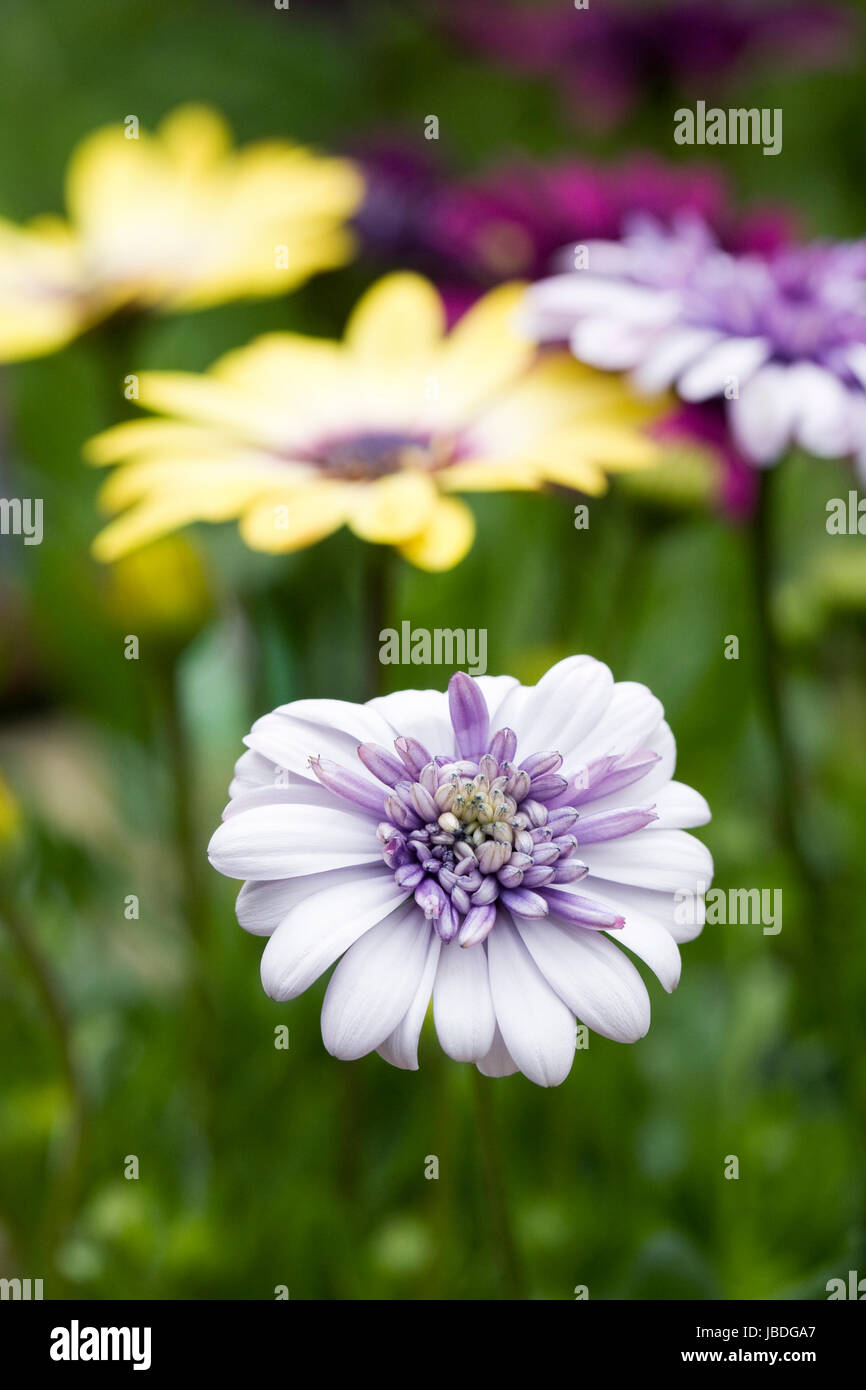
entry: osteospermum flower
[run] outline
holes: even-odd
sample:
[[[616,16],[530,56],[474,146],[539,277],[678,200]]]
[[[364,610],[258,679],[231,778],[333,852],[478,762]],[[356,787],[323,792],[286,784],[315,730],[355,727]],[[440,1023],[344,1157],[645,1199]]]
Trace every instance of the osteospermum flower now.
[[[522,288],[514,284],[489,293],[446,335],[443,304],[436,290],[419,275],[400,273],[379,280],[357,305],[341,343],[288,334],[270,334],[221,359],[207,374],[152,372],[140,376],[140,402],[173,418],[123,423],[92,441],[87,453],[92,463],[120,463],[101,496],[108,510],[124,512],[96,538],[95,554],[109,560],[166,531],[195,520],[238,520],[243,538],[255,550],[281,552],[301,549],[347,524],[364,541],[396,545],[414,564],[433,570],[448,568],[462,559],[474,537],[473,513],[452,494],[459,491],[534,489],[550,481],[597,495],[606,488],[606,471],[647,465],[659,452],[638,428],[655,414],[619,383],[574,363],[565,352],[538,360],[536,346],[513,324]]]
[[[793,443],[820,457],[866,456],[866,242],[784,249],[769,257],[735,256],[721,250],[703,223],[684,219],[672,232],[647,219],[621,241],[589,244],[589,269],[553,277],[532,287],[528,295],[527,326],[543,340],[568,339],[577,358],[614,371],[627,371],[636,390],[654,392],[673,386],[685,402],[725,399],[734,443],[754,465],[773,465]]]
[[[575,1019],[609,1038],[629,1043],[647,1033],[651,1001],[628,951],[646,963],[670,992],[681,972],[677,942],[699,934],[701,894],[712,878],[711,855],[685,829],[710,819],[703,797],[672,779],[676,747],[659,702],[642,684],[614,682],[608,667],[584,655],[559,662],[532,688],[509,678],[453,676],[447,693],[409,690],[357,705],[335,700],[305,700],[282,707],[254,724],[231,787],[231,800],[208,849],[212,865],[227,876],[246,880],[236,903],[239,922],[248,931],[269,938],[262,960],[264,990],[276,1000],[294,999],[341,957],[326,991],[321,1026],[326,1048],[342,1060],[376,1051],[397,1067],[416,1070],[419,1037],[431,998],[437,1036],[446,1054],[497,1077],[519,1070],[539,1085],[558,1085],[570,1071],[576,1042]],[[676,896],[694,894],[694,911],[679,911]]]
[[[154,136],[129,126],[106,127],[85,138],[72,154],[66,177],[67,222],[49,216],[22,228],[0,219],[0,360],[28,357],[55,350],[90,325],[123,308],[171,311],[201,308],[238,297],[274,295],[300,284],[315,272],[344,262],[354,246],[344,224],[360,202],[364,187],[359,173],[348,160],[322,157],[284,140],[263,141],[235,150],[223,119],[208,107],[183,106],[165,118]]]

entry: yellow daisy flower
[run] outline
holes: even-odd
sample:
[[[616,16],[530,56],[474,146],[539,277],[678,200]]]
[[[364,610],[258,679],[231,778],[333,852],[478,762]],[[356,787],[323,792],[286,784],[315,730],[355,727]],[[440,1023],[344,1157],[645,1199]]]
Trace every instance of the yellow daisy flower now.
[[[0,219],[0,361],[29,357],[56,350],[93,323],[124,307],[172,311],[202,308],[234,298],[275,295],[296,286],[317,271],[343,263],[353,251],[352,237],[343,224],[362,200],[363,182],[354,165],[344,159],[323,157],[283,140],[253,143],[237,151],[223,118],[208,107],[189,105],[169,113],[153,136],[129,124],[107,127],[87,136],[73,153],[66,174],[66,197],[69,219],[41,218],[22,228]]]
[[[446,334],[443,305],[434,287],[419,275],[397,272],[377,282],[356,305],[342,343],[285,333],[266,335],[220,359],[207,373],[151,372],[139,376],[140,403],[168,418],[125,422],[94,438],[85,451],[90,463],[120,465],[104,486],[100,500],[116,517],[96,539],[94,553],[106,562],[164,533],[196,520],[239,521],[242,537],[252,549],[275,553],[297,550],[320,540],[344,524],[365,541],[394,545],[413,563],[427,570],[449,569],[464,557],[474,537],[473,513],[453,493],[541,487],[550,482],[597,495],[605,490],[607,471],[651,465],[659,450],[640,430],[657,409],[633,398],[619,379],[580,365],[567,353],[542,356],[514,322],[524,287],[514,283],[491,291]]]

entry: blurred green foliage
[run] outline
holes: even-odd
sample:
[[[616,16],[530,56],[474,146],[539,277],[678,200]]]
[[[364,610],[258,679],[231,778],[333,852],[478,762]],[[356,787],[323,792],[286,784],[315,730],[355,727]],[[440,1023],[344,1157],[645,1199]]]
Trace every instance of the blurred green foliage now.
[[[21,803],[25,826],[0,866],[0,919],[19,926],[36,957],[0,932],[0,1275],[44,1278],[46,1296],[271,1298],[285,1284],[293,1298],[486,1298],[503,1292],[478,1155],[469,1068],[448,1062],[425,1031],[420,1074],[399,1073],[375,1057],[342,1065],[325,1054],[317,1026],[323,983],[289,1006],[267,1000],[257,978],[261,944],[236,928],[232,886],[206,869],[204,855],[245,730],[263,710],[306,694],[362,698],[369,657],[360,603],[368,554],[347,535],[286,561],[246,552],[230,526],[194,535],[212,609],[164,634],[118,616],[107,576],[89,557],[97,476],[80,463],[80,442],[123,412],[97,335],[53,357],[2,372],[3,492],[44,497],[46,543],[27,549],[2,541],[0,765]],[[863,1146],[866,1093],[862,847],[866,833],[862,540],[828,540],[823,505],[852,486],[846,467],[795,458],[782,472],[777,620],[787,641],[789,710],[805,770],[801,813],[824,886],[820,913],[807,908],[799,875],[776,825],[774,767],[756,687],[759,667],[746,529],[702,512],[665,512],[618,491],[592,504],[589,530],[575,530],[568,496],[478,498],[479,541],[460,568],[436,577],[397,567],[390,614],[422,627],[487,627],[490,669],[533,680],[556,658],[586,649],[661,696],[679,742],[679,775],[709,797],[718,886],[783,887],[784,930],[711,926],[685,952],[683,983],[671,998],[653,980],[654,1024],[645,1041],[627,1048],[593,1036],[562,1089],[546,1093],[519,1077],[490,1084],[508,1196],[531,1296],[568,1299],[584,1283],[593,1298],[823,1298],[826,1279],[866,1265]],[[133,111],[148,126],[179,100],[204,99],[224,109],[241,139],[280,133],[341,150],[366,133],[398,126],[420,140],[426,113],[440,114],[443,154],[461,169],[515,155],[615,154],[643,146],[673,157],[670,110],[646,106],[630,128],[595,141],[563,126],[555,93],[461,53],[413,7],[179,3],[175,0],[4,0],[0,90],[0,213],[18,218],[60,208],[63,165],[77,137]],[[785,154],[767,161],[751,148],[718,151],[742,195],[785,198],[816,234],[862,233],[862,66],[840,74],[759,73],[748,86],[749,105],[784,107]],[[333,334],[370,273],[358,264],[315,281],[288,301],[235,305],[146,325],[134,347],[139,364],[198,368],[259,331],[286,326]],[[193,741],[187,783],[201,867],[198,933],[191,932],[173,843],[177,707]],[[418,669],[383,668],[391,687],[418,683]],[[140,661],[123,660],[123,635],[142,633]],[[723,660],[726,635],[740,636],[740,660]],[[722,1177],[727,1154],[740,1156],[739,1181]],[[429,1154],[439,1156],[440,1180],[424,1180]],[[127,895],[140,896],[139,920],[124,917]],[[289,1050],[273,1045],[278,1024],[290,1026]],[[139,1157],[139,1180],[124,1178],[126,1155]]]

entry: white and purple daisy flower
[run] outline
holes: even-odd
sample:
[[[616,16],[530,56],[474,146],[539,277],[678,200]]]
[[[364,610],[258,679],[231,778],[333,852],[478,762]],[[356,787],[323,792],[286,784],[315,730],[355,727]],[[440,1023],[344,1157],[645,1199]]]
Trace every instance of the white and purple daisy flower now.
[[[654,393],[673,387],[687,403],[725,399],[734,443],[754,466],[774,465],[793,443],[820,457],[857,456],[862,469],[866,466],[866,241],[781,249],[770,256],[734,255],[721,249],[703,222],[685,217],[672,230],[648,219],[637,220],[622,241],[589,243],[587,268],[537,282],[528,292],[525,320],[530,331],[542,342],[568,339],[576,358],[611,371],[628,371],[637,391]]]
[[[634,1042],[650,1027],[650,1001],[644,981],[622,946],[647,964],[669,992],[679,983],[679,943],[699,934],[702,911],[677,912],[680,893],[699,904],[713,874],[709,850],[684,830],[710,820],[705,798],[673,779],[676,746],[659,701],[641,684],[614,681],[607,667],[586,655],[559,662],[532,688],[507,677],[453,676],[447,692],[408,690],[357,705],[337,700],[303,700],[281,707],[255,723],[236,769],[229,805],[208,849],[211,862],[223,875],[246,880],[237,900],[238,922],[253,934],[269,937],[260,966],[265,991],[277,1001],[297,997],[340,957],[325,994],[321,1026],[326,1049],[340,1059],[356,1059],[375,1049],[394,1066],[416,1070],[419,1036],[431,999],[436,1030],[444,1053],[495,1077],[520,1071],[538,1085],[557,1085],[569,1074],[576,1045],[576,1020],[615,1041]]]

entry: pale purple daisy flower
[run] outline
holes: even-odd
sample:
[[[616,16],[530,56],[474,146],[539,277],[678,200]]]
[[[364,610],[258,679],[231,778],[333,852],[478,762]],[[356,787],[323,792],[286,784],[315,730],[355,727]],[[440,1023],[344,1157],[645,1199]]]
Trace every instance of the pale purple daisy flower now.
[[[669,992],[680,979],[679,943],[697,936],[713,865],[708,850],[684,829],[706,823],[710,811],[700,794],[672,779],[676,749],[660,703],[643,685],[614,681],[607,667],[585,655],[560,661],[532,688],[507,677],[453,676],[447,692],[406,690],[357,705],[337,700],[303,700],[282,707],[254,724],[230,790],[231,800],[208,849],[212,865],[228,877],[246,879],[237,901],[238,921],[248,931],[269,938],[260,966],[265,991],[277,1001],[297,997],[338,959],[323,1002],[322,1031],[327,1051],[347,1061],[376,1050],[394,1066],[416,1070],[419,1036],[431,999],[436,1030],[444,1053],[493,1077],[520,1071],[540,1086],[562,1083],[572,1066],[577,1022],[618,1041],[635,1042],[650,1026],[650,1001],[644,981],[622,946],[646,963]]]
[[[540,281],[527,292],[526,327],[543,342],[568,339],[576,357],[599,368],[629,372],[636,390],[652,394],[671,387],[688,403],[725,399],[734,443],[753,465],[773,465],[793,443],[820,457],[857,456],[866,463],[866,241],[785,248],[769,256],[733,255],[721,249],[703,222],[685,217],[671,230],[649,219],[639,219],[621,241],[588,243],[588,267]]]

